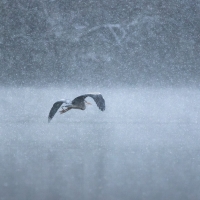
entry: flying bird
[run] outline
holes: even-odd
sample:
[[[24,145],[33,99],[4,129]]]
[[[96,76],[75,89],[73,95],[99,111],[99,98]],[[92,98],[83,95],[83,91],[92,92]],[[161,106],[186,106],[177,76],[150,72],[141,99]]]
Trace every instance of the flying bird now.
[[[85,100],[87,97],[91,97],[96,103],[100,110],[103,111],[105,110],[105,101],[103,97],[100,93],[91,93],[89,94],[85,94],[77,97],[73,100],[71,101],[67,99],[61,99],[61,100],[54,103],[52,108],[51,109],[49,113],[48,120],[48,122],[50,122],[60,107],[62,108],[62,110],[58,112],[60,112],[60,114],[62,114],[72,109],[76,109],[85,110],[86,108],[86,104],[91,105],[91,103],[90,103]],[[61,107],[62,104],[66,104],[65,105]]]

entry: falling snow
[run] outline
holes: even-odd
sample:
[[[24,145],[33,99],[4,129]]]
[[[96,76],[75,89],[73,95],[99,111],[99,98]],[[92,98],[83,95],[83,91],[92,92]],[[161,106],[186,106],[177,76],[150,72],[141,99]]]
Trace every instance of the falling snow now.
[[[196,200],[200,199],[200,158],[199,149],[200,137],[199,133],[200,127],[200,58],[199,54],[200,50],[200,4],[198,0],[171,0],[167,1],[161,0],[150,1],[144,0],[104,0],[100,1],[90,0],[67,1],[61,0],[33,0],[1,0],[0,5],[0,140],[0,158],[1,162],[0,175],[0,200],[67,200],[92,200],[96,199],[103,200],[147,200]],[[49,125],[47,121],[48,114],[53,103],[61,99],[72,99],[77,96],[96,91],[102,93],[106,103],[106,111],[100,112],[93,100],[88,98],[92,105],[87,107],[86,111],[73,110],[61,115],[57,113]]]

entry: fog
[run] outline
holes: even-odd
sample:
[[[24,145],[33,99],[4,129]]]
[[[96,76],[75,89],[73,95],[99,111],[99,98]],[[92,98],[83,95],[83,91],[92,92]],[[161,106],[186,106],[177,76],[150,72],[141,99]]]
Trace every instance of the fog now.
[[[0,0],[0,7],[0,164],[0,200],[116,200],[196,200],[200,199],[200,157],[199,152],[200,93],[199,89],[200,83],[200,4],[199,0],[156,0],[152,1],[142,0],[80,0],[76,1],[68,0]],[[64,98],[71,99],[90,92],[101,92],[106,102],[106,110],[102,113],[91,98],[86,99],[93,105],[88,105],[86,111],[72,110],[62,115],[58,112],[49,124],[47,118],[53,103]]]
[[[42,199],[129,199],[170,199],[179,200],[200,198],[199,187],[200,160],[199,149],[200,92],[196,89],[181,88],[177,89],[171,88],[160,89],[144,88],[95,88],[96,90],[101,91],[106,101],[106,110],[102,113],[91,98],[86,99],[93,105],[88,105],[86,111],[72,110],[62,115],[56,114],[51,123],[47,123],[47,117],[52,104],[61,98],[67,98],[72,99],[78,95],[86,93],[94,88],[70,89],[66,87],[59,88],[55,87],[42,88],[25,87],[27,88],[1,88],[0,107],[1,111],[0,118],[1,122],[0,131],[0,158],[1,162],[0,175],[0,193],[1,199],[7,200],[18,199]]]
[[[1,69],[0,80],[1,85],[30,85],[45,86],[62,84],[75,86],[86,84],[97,84],[103,86],[112,86],[124,84],[135,86],[186,86],[191,85],[199,86],[200,66],[200,42],[199,38],[200,28],[200,4],[198,0],[168,0],[156,0],[152,1],[142,0],[113,0],[109,1],[81,0],[77,1],[65,0],[36,0],[32,1],[28,0],[1,0],[0,5],[0,67]]]

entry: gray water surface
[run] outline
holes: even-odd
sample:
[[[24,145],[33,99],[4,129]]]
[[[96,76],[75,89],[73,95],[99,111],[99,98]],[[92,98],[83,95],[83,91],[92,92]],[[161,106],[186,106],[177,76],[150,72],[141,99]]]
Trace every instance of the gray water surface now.
[[[147,200],[187,200],[196,200],[200,198],[200,90],[183,88],[176,89],[124,88],[115,89],[95,88],[102,93],[106,101],[106,109],[104,113],[99,110],[92,99],[86,99],[93,104],[84,111],[73,110],[61,115],[57,113],[51,122],[47,123],[48,113],[53,103],[62,98],[72,99],[77,96],[95,90],[82,88],[77,90],[65,88],[49,88],[44,89],[30,88],[0,88],[0,178],[0,200],[83,200],[97,199],[106,200]]]

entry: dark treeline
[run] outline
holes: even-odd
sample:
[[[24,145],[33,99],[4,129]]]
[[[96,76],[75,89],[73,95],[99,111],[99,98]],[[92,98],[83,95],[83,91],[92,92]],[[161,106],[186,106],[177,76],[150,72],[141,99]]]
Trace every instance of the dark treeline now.
[[[0,5],[0,83],[6,85],[10,84],[29,85],[35,84],[44,85],[60,83],[68,83],[77,84],[76,81],[79,80],[79,84],[96,82],[103,84],[111,84],[122,83],[138,85],[168,84],[172,85],[181,84],[200,84],[200,78],[200,2],[197,0],[156,0],[152,1],[142,0],[103,0],[99,1],[91,0],[81,0],[77,1],[65,0],[1,0]]]

